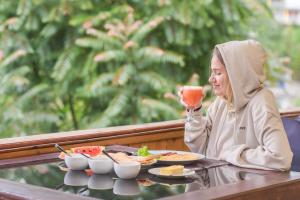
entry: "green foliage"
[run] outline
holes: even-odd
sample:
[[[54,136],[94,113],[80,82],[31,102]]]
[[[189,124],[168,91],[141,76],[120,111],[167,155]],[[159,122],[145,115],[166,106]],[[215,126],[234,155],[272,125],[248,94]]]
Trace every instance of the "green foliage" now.
[[[0,73],[1,77],[0,96],[0,124],[1,137],[25,135],[46,132],[54,132],[81,128],[98,127],[159,121],[179,118],[182,108],[175,97],[177,84],[190,83],[190,78],[195,72],[201,75],[193,84],[203,84],[207,82],[210,52],[215,44],[233,39],[242,39],[246,34],[243,29],[254,14],[251,4],[246,1],[222,1],[200,0],[187,1],[175,0],[163,0],[137,1],[127,0],[116,3],[108,0],[87,0],[83,1],[53,0],[49,1],[33,0],[5,1],[0,0]]]
[[[291,39],[287,41],[287,49],[290,51],[287,51],[287,55],[290,59],[290,63],[287,63],[290,68],[291,66],[291,70],[292,68],[294,73],[294,77],[296,80],[300,80],[300,58],[298,52],[300,52],[300,28],[296,26],[294,27],[289,27],[287,37]]]
[[[292,70],[294,74],[293,79],[300,80],[300,57],[297,55],[300,50],[300,28],[296,26],[290,25],[278,24],[273,17],[272,13],[269,9],[265,9],[261,11],[261,16],[263,16],[260,21],[253,19],[250,22],[249,27],[245,28],[248,33],[249,37],[253,38],[261,42],[265,48],[268,52],[268,65],[266,68],[267,74],[267,78],[271,83],[275,82],[279,79],[283,78],[282,74],[286,74],[287,72]]]

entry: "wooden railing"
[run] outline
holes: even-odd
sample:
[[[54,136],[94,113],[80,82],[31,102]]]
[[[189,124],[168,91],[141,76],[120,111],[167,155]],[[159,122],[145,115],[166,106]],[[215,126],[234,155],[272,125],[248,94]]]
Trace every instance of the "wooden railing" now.
[[[300,108],[297,108],[289,110],[284,110],[280,111],[281,118],[282,117],[294,118],[300,116]]]
[[[174,121],[170,121],[154,123],[136,125],[122,126],[98,129],[73,131],[38,135],[4,139],[0,139],[0,159],[6,159],[30,156],[45,154],[58,151],[53,147],[56,142],[68,149],[73,147],[91,145],[111,145],[115,144],[126,145],[135,147],[139,147],[146,145],[151,149],[161,149],[184,150],[188,149],[184,143],[183,139],[184,129],[184,120],[176,120]],[[292,118],[300,115],[300,109],[289,111],[281,112],[281,116]]]
[[[154,123],[135,125],[122,126],[98,129],[63,132],[30,136],[2,139],[0,141],[0,159],[5,159],[44,154],[58,151],[53,147],[56,142],[68,149],[73,147],[91,145],[110,145],[117,144],[138,147],[145,145],[152,149],[163,149],[188,150],[183,141],[184,125],[183,120],[176,120],[172,121]]]

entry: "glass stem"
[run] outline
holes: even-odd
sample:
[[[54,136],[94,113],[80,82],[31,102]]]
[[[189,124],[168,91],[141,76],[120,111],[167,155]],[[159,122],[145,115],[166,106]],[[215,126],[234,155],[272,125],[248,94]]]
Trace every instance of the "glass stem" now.
[[[188,115],[187,120],[188,122],[192,122],[194,114],[194,110],[192,107],[189,111],[190,113]]]

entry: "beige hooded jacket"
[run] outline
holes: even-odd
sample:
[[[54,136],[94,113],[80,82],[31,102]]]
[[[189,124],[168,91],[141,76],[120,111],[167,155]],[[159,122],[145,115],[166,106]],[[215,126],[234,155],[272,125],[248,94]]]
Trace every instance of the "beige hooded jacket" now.
[[[185,123],[185,142],[192,151],[204,154],[209,158],[225,160],[237,166],[244,167],[262,169],[287,170],[290,168],[293,155],[276,105],[275,99],[271,92],[262,85],[264,79],[263,66],[266,60],[266,54],[260,43],[253,40],[248,40],[244,41],[233,41],[217,45],[224,61],[233,92],[233,108],[229,109],[225,100],[218,97],[208,109],[206,117],[203,117],[200,111],[194,113],[194,117],[195,121]]]

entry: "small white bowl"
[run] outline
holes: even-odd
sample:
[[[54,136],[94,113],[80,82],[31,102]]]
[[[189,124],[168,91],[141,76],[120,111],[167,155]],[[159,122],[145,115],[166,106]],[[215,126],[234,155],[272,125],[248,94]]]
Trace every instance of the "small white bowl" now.
[[[65,162],[67,167],[72,170],[83,170],[87,168],[88,166],[88,162],[87,157],[86,159],[83,155],[79,154],[71,154],[71,156],[66,155],[65,158]]]
[[[131,180],[117,179],[114,185],[113,189],[113,193],[117,195],[127,196],[138,195],[140,192],[139,186],[136,180]]]
[[[114,168],[115,172],[119,178],[124,179],[132,179],[136,177],[139,173],[141,168],[141,164],[139,162],[133,161],[125,161],[127,162],[122,162],[118,164],[116,163],[114,163]]]
[[[111,159],[104,155],[99,155],[101,156],[93,157],[92,159],[88,159],[89,166],[92,171],[97,174],[106,174],[112,172],[113,166],[113,161]]]
[[[112,189],[114,184],[114,183],[113,179],[111,175],[105,175],[93,174],[89,179],[88,184],[88,188],[93,189],[103,190]]]
[[[64,177],[64,183],[65,185],[76,186],[83,186],[87,185],[89,180],[89,176],[83,171],[73,171],[71,170],[67,172]]]

